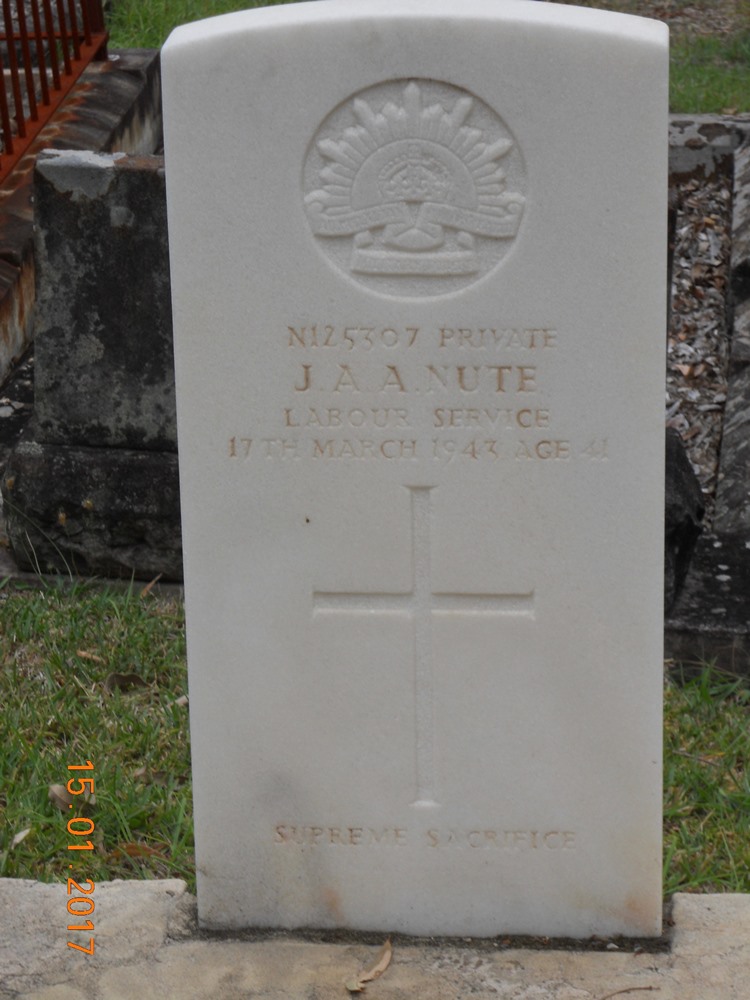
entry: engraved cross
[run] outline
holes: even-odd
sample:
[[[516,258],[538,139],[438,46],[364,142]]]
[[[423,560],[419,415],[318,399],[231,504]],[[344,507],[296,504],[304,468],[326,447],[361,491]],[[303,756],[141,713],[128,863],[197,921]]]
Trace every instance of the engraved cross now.
[[[433,591],[431,579],[431,487],[408,487],[411,495],[412,547],[412,585],[408,592],[333,592],[314,590],[313,595],[313,614],[392,613],[407,615],[413,623],[415,679],[416,777],[416,805],[427,806],[436,805],[435,719],[433,673],[433,615],[493,616],[516,615],[534,618],[534,591],[519,593],[454,593]]]

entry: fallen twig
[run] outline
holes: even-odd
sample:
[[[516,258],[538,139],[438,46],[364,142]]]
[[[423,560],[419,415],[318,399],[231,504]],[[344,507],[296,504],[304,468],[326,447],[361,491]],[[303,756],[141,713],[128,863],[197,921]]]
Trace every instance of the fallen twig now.
[[[624,994],[639,991],[656,991],[661,988],[657,986],[639,986],[637,987],[633,987],[621,989],[610,993],[598,999],[601,1000],[609,1000],[613,997]]]

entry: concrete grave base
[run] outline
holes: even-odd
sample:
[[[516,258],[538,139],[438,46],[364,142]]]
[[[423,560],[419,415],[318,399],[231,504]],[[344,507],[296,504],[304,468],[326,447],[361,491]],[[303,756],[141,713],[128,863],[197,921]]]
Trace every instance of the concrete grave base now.
[[[13,931],[0,937],[0,1000],[206,1000],[219,997],[223,1000],[333,1000],[349,996],[344,984],[375,962],[380,942],[353,938],[333,943],[282,934],[257,936],[210,938],[197,932],[194,921],[195,901],[181,880],[100,883],[96,885],[95,950],[93,957],[67,947],[66,886],[3,878],[0,882],[0,925]],[[653,995],[654,1000],[744,1000],[747,996],[747,976],[750,965],[750,895],[675,895],[670,928],[663,951],[640,950],[633,943],[595,942],[597,950],[557,947],[517,947],[502,941],[394,941],[393,961],[382,977],[368,985],[366,995],[375,1000],[458,1000],[597,1000],[617,996]],[[88,945],[88,935],[78,934],[81,944]]]

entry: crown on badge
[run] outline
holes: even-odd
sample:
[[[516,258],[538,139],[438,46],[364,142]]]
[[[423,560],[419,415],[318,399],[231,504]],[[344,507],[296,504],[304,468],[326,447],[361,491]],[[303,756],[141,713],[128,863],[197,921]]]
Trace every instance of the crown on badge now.
[[[435,158],[426,156],[424,151],[418,144],[412,143],[405,155],[399,156],[380,171],[377,185],[385,198],[391,201],[423,202],[428,201],[443,201],[449,198],[452,185],[452,178],[449,170]]]

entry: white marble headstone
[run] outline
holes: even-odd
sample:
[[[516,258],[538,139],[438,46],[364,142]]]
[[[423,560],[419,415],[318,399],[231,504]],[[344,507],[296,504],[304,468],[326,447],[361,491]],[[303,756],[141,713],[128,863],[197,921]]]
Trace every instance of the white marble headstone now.
[[[665,324],[667,31],[659,22],[525,0],[324,0],[221,17],[177,29],[163,55],[185,562],[199,908],[202,925],[343,928],[444,935],[658,935],[661,924],[661,754],[664,328]]]

